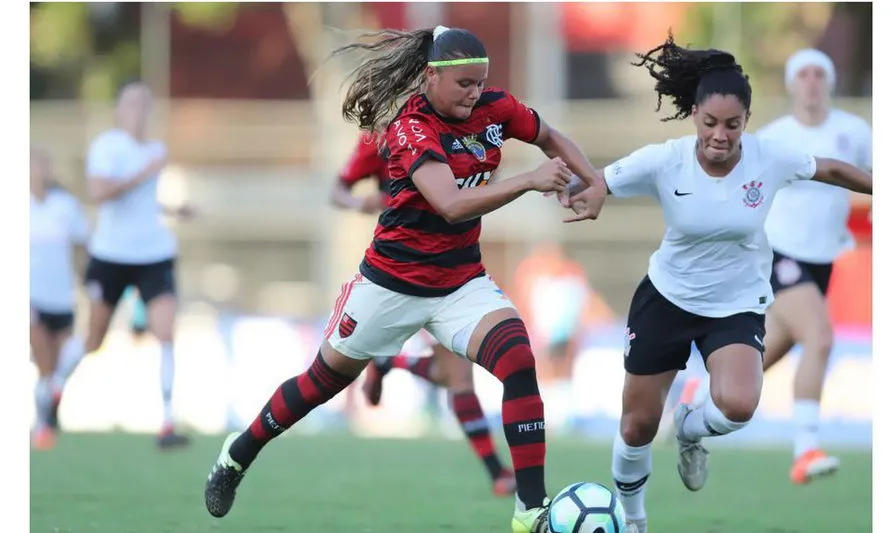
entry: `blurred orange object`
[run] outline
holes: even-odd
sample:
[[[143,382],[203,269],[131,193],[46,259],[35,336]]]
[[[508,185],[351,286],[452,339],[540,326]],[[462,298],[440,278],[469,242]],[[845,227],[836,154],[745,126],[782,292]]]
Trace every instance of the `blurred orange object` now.
[[[872,322],[872,223],[869,215],[871,206],[856,203],[852,208],[848,223],[857,243],[857,248],[843,255],[835,261],[832,278],[827,295],[827,302],[832,323],[837,326],[849,326],[871,328]]]

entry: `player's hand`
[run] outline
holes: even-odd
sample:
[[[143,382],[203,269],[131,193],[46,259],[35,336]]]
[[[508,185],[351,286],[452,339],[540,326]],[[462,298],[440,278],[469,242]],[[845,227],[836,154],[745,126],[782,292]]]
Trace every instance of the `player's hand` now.
[[[567,204],[576,214],[564,219],[565,224],[589,219],[594,221],[598,217],[606,198],[606,190],[604,185],[598,186],[591,186],[568,198]]]
[[[571,171],[559,157],[555,157],[539,166],[536,170],[530,173],[529,178],[530,178],[529,189],[541,192],[560,192],[566,189],[572,175]]]
[[[373,193],[362,198],[358,208],[359,211],[366,214],[375,214],[381,211],[385,207],[383,194]]]
[[[184,204],[176,209],[176,216],[180,219],[186,221],[191,220],[198,216],[198,212],[196,208],[192,205],[188,204]]]

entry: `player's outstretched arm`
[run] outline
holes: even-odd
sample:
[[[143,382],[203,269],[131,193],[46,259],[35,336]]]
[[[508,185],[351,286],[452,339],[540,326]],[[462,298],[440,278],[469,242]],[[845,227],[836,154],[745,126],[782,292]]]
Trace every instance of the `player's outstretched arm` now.
[[[815,174],[813,180],[840,187],[850,190],[854,192],[872,195],[872,175],[855,166],[836,159],[826,158],[815,158],[817,165]]]
[[[424,197],[445,220],[452,224],[476,218],[495,210],[513,201],[526,192],[533,190],[544,192],[561,192],[569,181],[571,172],[562,160],[555,158],[544,163],[535,170],[483,187],[459,189],[451,169],[447,164],[435,161],[426,161],[412,174],[412,180]]]

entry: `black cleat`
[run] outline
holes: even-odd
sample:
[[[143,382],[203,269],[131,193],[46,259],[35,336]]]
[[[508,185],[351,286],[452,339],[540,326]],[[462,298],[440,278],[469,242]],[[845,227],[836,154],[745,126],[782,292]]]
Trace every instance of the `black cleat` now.
[[[205,503],[208,511],[213,517],[221,518],[229,512],[234,502],[237,488],[245,473],[243,468],[230,458],[229,451],[231,445],[240,433],[232,433],[225,440],[220,454],[209,475],[205,487]]]
[[[157,437],[156,443],[159,448],[163,450],[167,450],[184,447],[190,444],[190,439],[186,436],[179,434],[172,430],[161,432],[161,434]]]

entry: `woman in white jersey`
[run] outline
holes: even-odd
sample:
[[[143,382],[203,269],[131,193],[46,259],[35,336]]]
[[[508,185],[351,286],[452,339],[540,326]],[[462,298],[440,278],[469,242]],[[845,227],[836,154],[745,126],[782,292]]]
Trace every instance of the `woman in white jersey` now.
[[[657,431],[667,393],[678,371],[686,366],[692,342],[696,344],[711,375],[711,396],[698,408],[683,404],[675,412],[680,477],[688,490],[701,490],[707,478],[707,452],[700,443],[703,437],[723,435],[743,428],[755,413],[761,393],[765,312],[773,299],[770,283],[772,252],[763,227],[777,190],[800,180],[813,180],[871,194],[872,183],[870,175],[843,161],[819,158],[743,133],[750,114],[751,89],[746,76],[731,54],[715,50],[702,51],[680,48],[670,36],[665,43],[639,58],[655,80],[660,106],[663,97],[670,97],[678,112],[667,120],[692,117],[697,134],[645,147],[603,169],[608,190],[615,196],[649,195],[659,200],[663,210],[667,229],[659,249],[651,257],[648,273],[632,298],[626,330],[624,393],[620,432],[614,441],[612,469],[619,497],[638,532],[646,532],[644,494],[651,467],[651,443]],[[604,199],[600,190],[586,190],[563,202],[578,213],[567,221],[597,218]]]
[[[790,477],[794,483],[803,484],[818,476],[835,472],[839,463],[837,458],[829,456],[820,448],[818,438],[819,410],[825,374],[833,342],[832,327],[824,298],[829,285],[833,261],[855,245],[847,226],[851,200],[849,192],[821,183],[802,182],[778,192],[766,223],[767,235],[774,252],[771,282],[776,298],[767,315],[767,336],[765,340],[764,367],[765,371],[784,357],[796,343],[802,346],[802,356],[797,368],[793,389],[795,426],[794,459]],[[792,97],[793,113],[776,120],[758,132],[758,136],[772,142],[793,142],[819,157],[832,157],[871,172],[872,162],[871,127],[862,118],[831,107],[830,96],[835,84],[835,68],[830,58],[821,51],[806,49],[793,54],[787,61],[785,72],[786,85]]]
[[[161,345],[161,385],[164,408],[164,422],[156,443],[163,448],[185,445],[189,440],[175,432],[172,405],[172,394],[174,367],[173,352],[174,323],[177,304],[175,280],[175,258],[177,254],[177,243],[173,234],[164,224],[161,217],[165,209],[158,204],[157,193],[159,175],[167,161],[167,152],[164,142],[146,139],[147,125],[152,96],[147,86],[139,82],[130,82],[119,91],[116,111],[117,127],[98,136],[91,145],[87,160],[87,172],[90,196],[99,204],[97,226],[89,244],[90,261],[86,274],[87,289],[91,300],[89,331],[86,349],[88,353],[99,348],[107,332],[113,313],[125,290],[132,285],[138,290],[147,307],[149,329]]]
[[[72,246],[85,244],[89,235],[89,226],[77,198],[51,181],[51,162],[48,154],[32,148],[30,162],[30,342],[34,362],[38,370],[38,379],[35,389],[36,422],[33,435],[33,445],[39,449],[51,448],[54,442],[51,417],[53,397],[57,383],[55,376],[61,351],[70,349],[69,343],[74,319],[74,269],[72,259]]]

